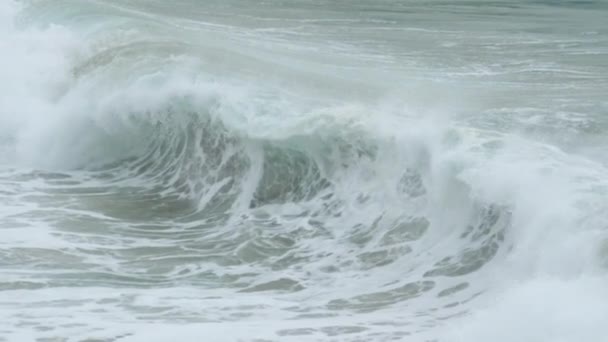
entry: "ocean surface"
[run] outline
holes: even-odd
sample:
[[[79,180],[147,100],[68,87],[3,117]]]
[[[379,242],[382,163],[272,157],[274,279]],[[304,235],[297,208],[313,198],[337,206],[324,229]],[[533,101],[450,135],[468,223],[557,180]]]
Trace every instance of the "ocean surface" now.
[[[222,341],[608,342],[608,1],[526,0],[495,1],[465,0],[0,0],[0,342],[77,342]]]

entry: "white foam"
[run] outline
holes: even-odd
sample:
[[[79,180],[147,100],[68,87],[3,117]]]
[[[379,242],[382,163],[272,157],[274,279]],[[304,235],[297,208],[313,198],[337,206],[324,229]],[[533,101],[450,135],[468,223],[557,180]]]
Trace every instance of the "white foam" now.
[[[474,310],[470,316],[461,320],[455,320],[450,323],[450,331],[440,340],[445,342],[486,341],[520,341],[524,342],[545,341],[568,342],[601,340],[605,329],[605,321],[608,316],[608,309],[599,299],[608,297],[606,277],[582,276],[574,279],[549,278],[545,277],[529,279],[520,283],[510,283],[510,287],[491,300],[487,307]]]

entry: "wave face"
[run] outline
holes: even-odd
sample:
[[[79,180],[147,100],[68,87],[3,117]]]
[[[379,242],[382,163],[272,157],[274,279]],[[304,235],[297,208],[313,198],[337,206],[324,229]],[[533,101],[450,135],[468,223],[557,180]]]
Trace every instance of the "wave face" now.
[[[608,86],[608,8],[604,2],[513,1],[509,2],[455,1],[250,1],[65,0],[3,1],[0,5],[0,265],[0,341],[351,341],[598,341],[607,333],[608,267],[608,103],[604,94]]]

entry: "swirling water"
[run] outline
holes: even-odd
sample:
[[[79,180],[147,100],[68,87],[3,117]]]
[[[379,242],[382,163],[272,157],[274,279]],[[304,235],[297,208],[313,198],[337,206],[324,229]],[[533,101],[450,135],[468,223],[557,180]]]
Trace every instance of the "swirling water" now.
[[[608,3],[603,1],[277,0],[176,1],[142,0],[2,0],[0,10],[0,341],[601,341],[606,337],[608,242]]]

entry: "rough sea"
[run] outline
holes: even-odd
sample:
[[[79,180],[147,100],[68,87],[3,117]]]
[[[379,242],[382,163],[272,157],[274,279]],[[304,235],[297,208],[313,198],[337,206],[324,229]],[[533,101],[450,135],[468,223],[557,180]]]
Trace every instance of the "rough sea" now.
[[[608,1],[526,0],[0,0],[0,341],[5,342],[289,342],[330,341],[483,342],[608,342]]]

